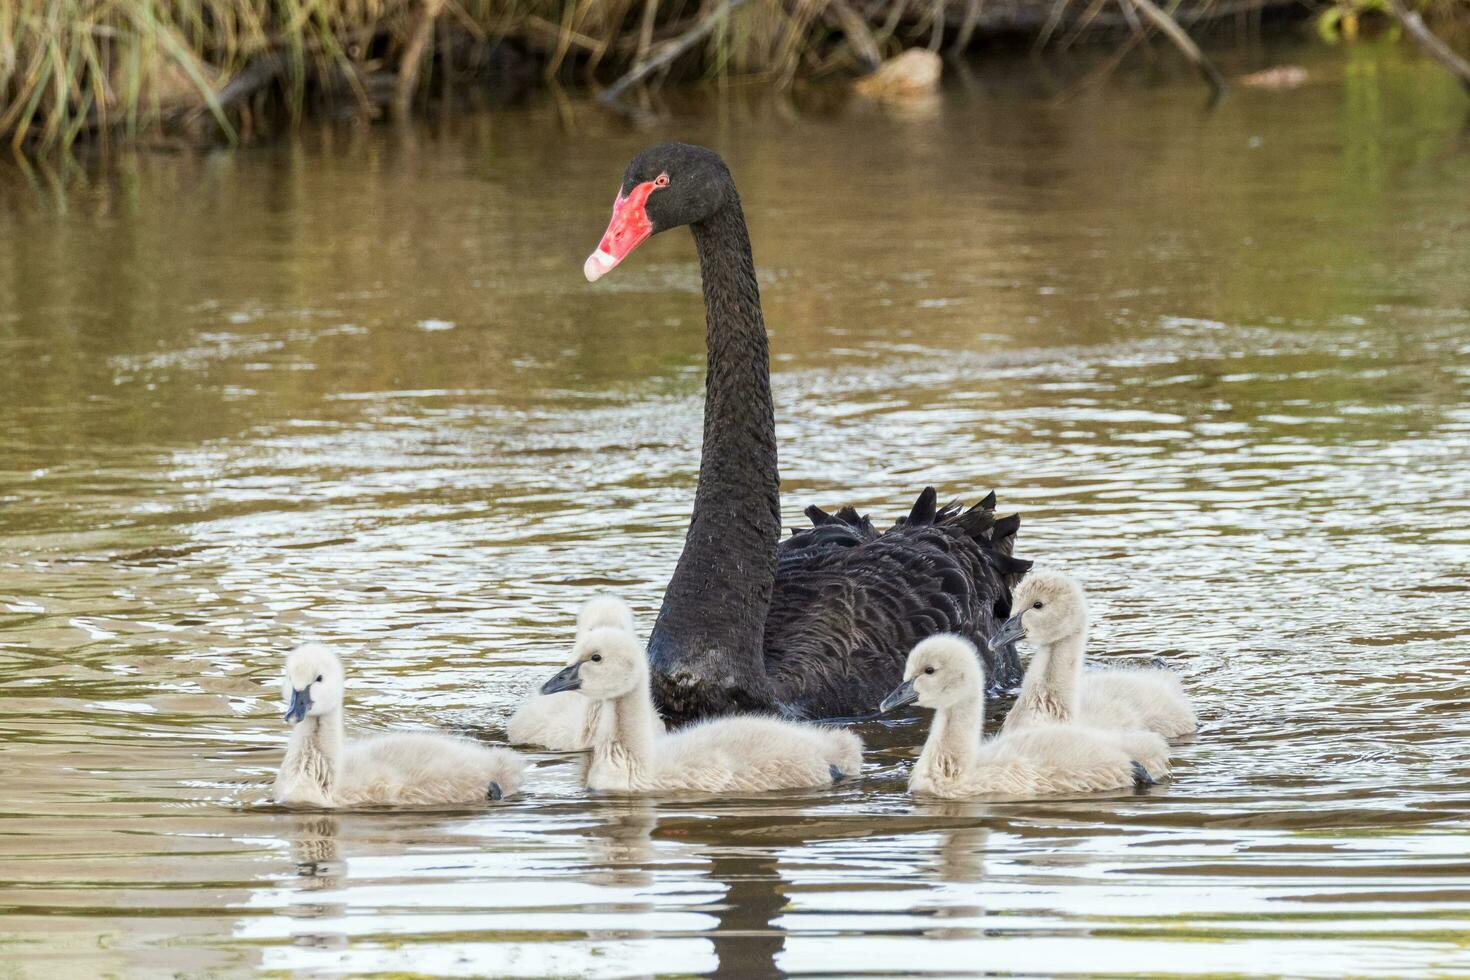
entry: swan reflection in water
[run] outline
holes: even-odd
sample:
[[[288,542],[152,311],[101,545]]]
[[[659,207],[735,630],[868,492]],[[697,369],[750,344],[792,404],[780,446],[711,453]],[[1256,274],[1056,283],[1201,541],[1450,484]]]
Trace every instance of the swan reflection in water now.
[[[711,910],[719,921],[710,936],[722,973],[745,977],[775,977],[787,975],[780,961],[787,948],[789,934],[799,936],[808,928],[802,925],[803,911],[792,907],[792,896],[803,891],[789,867],[783,872],[783,847],[740,849],[719,846],[705,852],[710,863],[707,877],[725,886],[725,897]],[[946,882],[971,883],[984,879],[986,850],[990,832],[985,826],[958,826],[942,831],[932,853],[932,875]],[[914,914],[933,919],[932,934],[948,937],[979,938],[989,930],[975,926],[987,916],[984,907],[943,905],[927,909],[913,909]],[[800,841],[798,847],[851,836],[849,831],[830,838],[820,834]],[[810,864],[808,854],[793,863]],[[818,927],[824,934],[832,928],[829,923]]]
[[[958,827],[944,832],[934,851],[932,862],[935,876],[940,880],[953,883],[978,883],[985,879],[985,857],[991,831],[987,826]],[[972,815],[964,810],[974,808],[963,805],[946,804],[934,807],[936,813],[941,812],[959,819]],[[972,910],[978,915],[980,910]]]
[[[309,891],[339,888],[346,872],[346,863],[341,859],[337,838],[339,824],[336,818],[328,815],[313,814],[295,818],[290,841],[290,850],[300,890]]]
[[[655,884],[654,866],[658,856],[651,836],[657,824],[656,807],[646,799],[630,798],[618,801],[617,809],[609,808],[608,821],[598,827],[589,841],[592,852],[587,863],[588,871],[584,877],[589,883],[628,888],[649,888]],[[651,901],[647,907],[650,911],[655,907]]]
[[[717,847],[708,853],[709,864],[708,877],[726,887],[724,897],[711,909],[719,922],[710,935],[721,973],[744,977],[776,977],[786,975],[777,965],[777,958],[785,946],[785,931],[776,921],[788,910],[787,884],[780,875],[778,855],[759,849],[747,852]]]
[[[852,876],[852,888],[909,888],[895,879],[915,874],[920,879],[970,884],[983,881],[993,810],[981,803],[923,804],[891,821],[842,813],[815,815],[805,810],[752,810],[738,805],[712,821],[687,815],[667,815],[649,832],[657,841],[675,841],[694,849],[694,855],[708,863],[704,877],[723,892],[698,908],[716,920],[706,931],[721,973],[745,977],[786,976],[794,939],[809,952],[813,937],[825,941],[834,927],[825,886],[810,886],[814,860],[824,865],[823,878]],[[988,930],[974,925],[988,915],[982,907],[938,905],[913,912],[947,935],[981,936]],[[871,848],[876,840],[892,835],[902,838],[891,869],[872,879]],[[835,928],[872,936],[869,922],[848,922]],[[916,835],[931,842],[917,870],[914,864]],[[869,856],[850,866],[842,855],[863,852]]]
[[[338,838],[338,819],[330,815],[312,814],[294,817],[290,840],[290,851],[297,889],[304,893],[335,891],[341,888],[347,874],[347,862],[340,857]],[[347,906],[341,902],[297,901],[293,899],[283,912],[294,919],[313,920],[344,920],[347,914]],[[316,931],[292,932],[293,945],[322,949],[345,949],[349,938],[342,932]]]
[[[934,849],[929,863],[937,880],[952,884],[977,884],[985,879],[985,859],[991,831],[986,825],[958,826],[943,832]],[[925,930],[926,935],[947,939],[984,937],[994,931],[981,925],[988,913],[984,906],[970,904],[942,904],[922,911],[936,920],[934,927]],[[972,804],[943,803],[932,806],[926,812],[955,819],[975,819],[976,807]],[[971,889],[968,894],[978,896],[984,893],[978,889]]]
[[[594,884],[646,890],[648,901],[621,905],[623,911],[654,913],[659,907],[658,866],[673,861],[681,865],[700,860],[708,862],[707,878],[723,892],[699,910],[714,917],[715,924],[705,932],[718,962],[718,972],[745,977],[771,977],[783,975],[775,962],[784,945],[785,931],[776,923],[787,907],[786,885],[779,871],[779,859],[774,848],[731,848],[728,843],[690,841],[687,825],[675,818],[660,840],[654,839],[659,829],[658,805],[645,799],[625,799],[606,808],[607,819],[591,830],[587,841],[591,850],[584,879]],[[668,938],[658,931],[619,931],[620,940]]]

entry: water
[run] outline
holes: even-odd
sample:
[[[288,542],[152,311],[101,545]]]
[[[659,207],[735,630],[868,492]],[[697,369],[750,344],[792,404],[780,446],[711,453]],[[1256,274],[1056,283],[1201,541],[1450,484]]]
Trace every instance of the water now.
[[[1181,670],[1205,720],[1197,741],[1179,747],[1175,780],[1140,797],[1001,805],[916,803],[902,792],[923,721],[864,727],[872,751],[863,779],[830,792],[662,804],[585,796],[574,757],[540,754],[524,798],[460,811],[293,814],[265,802],[285,736],[275,682],[284,650],[323,637],[348,652],[355,729],[439,725],[496,738],[516,702],[563,658],[577,602],[598,589],[627,596],[646,628],[677,554],[697,464],[704,334],[693,248],[683,231],[654,240],[596,288],[580,279],[627,158],[662,132],[630,132],[584,105],[462,118],[440,132],[312,133],[295,143],[220,155],[124,157],[107,177],[5,176],[0,239],[0,950],[22,975],[231,974],[249,969],[484,974],[1261,972],[1391,974],[1470,971],[1470,764],[1467,760],[1470,416],[1470,184],[1462,96],[1437,70],[1390,49],[1312,55],[1313,84],[1295,93],[1238,92],[1211,114],[1188,75],[1130,76],[1058,102],[1029,69],[956,81],[931,109],[892,114],[852,105],[800,112],[732,94],[667,130],[726,150],[749,212],[772,338],[787,521],[809,501],[899,514],[926,483],[971,499],[993,487],[1024,519],[1017,553],[1074,570],[1094,595],[1096,655],[1158,654]]]

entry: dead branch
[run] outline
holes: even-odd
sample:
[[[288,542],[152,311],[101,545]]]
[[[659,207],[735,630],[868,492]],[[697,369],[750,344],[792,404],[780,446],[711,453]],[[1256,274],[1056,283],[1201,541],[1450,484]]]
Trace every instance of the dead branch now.
[[[963,19],[961,23],[955,40],[950,50],[952,54],[959,54],[968,48],[980,19],[982,8],[983,0],[967,0]]]
[[[825,19],[843,32],[846,45],[852,53],[862,71],[869,72],[875,70],[882,61],[880,48],[868,24],[852,7],[846,0],[829,0],[823,12]]]
[[[287,60],[278,52],[269,52],[251,61],[218,91],[217,100],[221,108],[230,108],[248,99],[258,91],[270,85],[287,71]]]
[[[1177,22],[1170,15],[1151,0],[1129,0],[1138,11],[1170,40],[1195,67],[1211,87],[1215,98],[1222,97],[1228,87],[1222,75],[1204,55],[1197,45]]]
[[[1457,77],[1466,91],[1470,94],[1470,63],[1458,55],[1442,40],[1430,31],[1419,13],[1408,10],[1401,0],[1389,0],[1391,9],[1404,28],[1430,57]]]
[[[658,52],[636,65],[599,95],[600,101],[610,104],[618,99],[623,92],[672,62],[710,34],[721,20],[731,12],[744,4],[748,0],[724,0],[712,10],[679,36],[665,43]]]

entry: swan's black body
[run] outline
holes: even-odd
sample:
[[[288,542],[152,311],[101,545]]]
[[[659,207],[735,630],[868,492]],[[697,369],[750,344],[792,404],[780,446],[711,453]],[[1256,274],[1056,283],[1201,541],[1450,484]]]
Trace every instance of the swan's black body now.
[[[1021,682],[1021,669],[1013,645],[992,656],[983,640],[1009,614],[1011,585],[1030,565],[1009,555],[1019,521],[1015,516],[995,521],[993,493],[967,511],[954,504],[936,512],[936,491],[927,487],[908,516],[880,535],[869,520],[847,507],[832,516],[809,506],[813,528],[795,533],[780,545],[774,594],[765,629],[765,663],[781,708],[798,717],[821,718],[877,713],[878,702],[901,680],[907,653],[922,639],[940,633],[955,633],[969,638],[986,657],[986,675],[991,691],[1008,690]]]
[[[643,153],[628,167],[618,204],[647,202],[632,219],[616,210],[603,247],[624,250],[603,260],[598,275],[615,265],[642,237],[623,247],[613,229],[646,221],[643,235],[689,224],[698,248],[707,314],[708,372],[699,483],[686,542],[649,642],[653,689],[660,710],[672,723],[740,711],[776,711],[802,719],[874,715],[879,702],[901,679],[904,661],[913,644],[938,632],[959,633],[986,650],[984,641],[1010,613],[1010,586],[1030,564],[1010,557],[1018,518],[994,519],[994,494],[967,511],[953,505],[937,511],[934,489],[925,489],[910,514],[882,533],[848,507],[833,515],[809,507],[813,527],[780,542],[779,485],[766,332],[744,216],[728,170],[712,151],[681,144],[662,144]],[[1019,684],[1020,668],[1013,647],[986,663],[992,691]]]

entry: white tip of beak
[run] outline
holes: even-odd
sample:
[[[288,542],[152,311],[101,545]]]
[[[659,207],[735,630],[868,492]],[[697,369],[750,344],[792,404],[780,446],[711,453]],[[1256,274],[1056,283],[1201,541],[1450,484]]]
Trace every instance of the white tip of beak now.
[[[617,260],[608,252],[599,249],[591,254],[584,264],[584,274],[588,282],[595,282],[609,271],[617,264]]]

